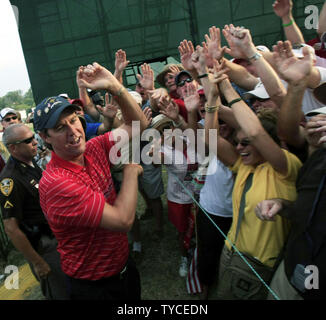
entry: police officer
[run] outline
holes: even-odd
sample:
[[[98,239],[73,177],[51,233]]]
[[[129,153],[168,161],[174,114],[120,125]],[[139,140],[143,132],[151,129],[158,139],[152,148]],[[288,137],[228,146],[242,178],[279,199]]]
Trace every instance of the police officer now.
[[[11,155],[5,167],[0,175],[0,202],[4,223],[5,230],[8,236],[17,250],[21,252],[28,261],[34,275],[40,283],[43,295],[48,299],[57,299],[64,300],[68,297],[66,292],[64,275],[61,270],[59,254],[56,249],[57,243],[48,225],[39,203],[38,183],[42,175],[42,171],[37,165],[34,158],[37,153],[37,142],[32,131],[25,124],[14,124],[5,129],[3,136],[3,141]]]

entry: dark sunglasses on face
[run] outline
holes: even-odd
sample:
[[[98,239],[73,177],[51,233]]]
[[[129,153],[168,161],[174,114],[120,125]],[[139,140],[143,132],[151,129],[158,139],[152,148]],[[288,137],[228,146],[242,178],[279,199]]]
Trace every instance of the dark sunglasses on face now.
[[[250,141],[248,139],[244,139],[242,140],[237,142],[237,145],[239,145],[239,144],[243,147],[245,147],[249,145],[250,145]]]
[[[11,143],[9,143],[15,145],[23,143],[25,144],[29,144],[34,140],[35,136],[34,134],[32,137],[22,140]]]
[[[5,122],[10,122],[12,120],[16,120],[17,118],[17,116],[13,116],[11,117],[10,117],[3,119]]]
[[[176,85],[179,87],[180,87],[184,86],[187,81],[189,83],[193,81],[193,79],[192,78],[188,78],[186,79],[181,81]]]

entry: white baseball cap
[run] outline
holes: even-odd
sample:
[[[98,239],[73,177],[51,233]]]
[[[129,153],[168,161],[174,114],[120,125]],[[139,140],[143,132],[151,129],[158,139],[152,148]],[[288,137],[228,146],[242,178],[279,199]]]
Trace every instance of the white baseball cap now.
[[[244,94],[244,99],[249,99],[253,97],[257,97],[263,99],[269,99],[270,97],[265,88],[262,82],[260,81],[253,90],[249,91]]]
[[[8,113],[9,114],[13,114],[17,115],[17,114],[16,110],[15,110],[11,108],[5,108],[1,110],[0,113],[0,120],[2,121]]]

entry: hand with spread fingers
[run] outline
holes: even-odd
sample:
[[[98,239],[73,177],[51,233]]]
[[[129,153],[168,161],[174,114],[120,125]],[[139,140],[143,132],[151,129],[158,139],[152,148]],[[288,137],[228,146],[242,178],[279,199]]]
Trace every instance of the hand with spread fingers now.
[[[181,62],[184,68],[190,72],[195,70],[195,68],[192,62],[192,60],[191,58],[194,51],[194,47],[191,41],[183,40],[180,44],[178,48],[180,55]]]
[[[279,74],[285,81],[295,83],[303,80],[307,78],[311,72],[313,65],[313,53],[306,47],[303,48],[302,52],[304,56],[302,59],[298,59],[298,58],[294,56],[291,43],[288,41],[283,42],[279,40],[277,44],[273,46],[273,58]]]
[[[238,59],[247,59],[247,57],[239,45],[237,45],[235,36],[234,35],[235,28],[233,24],[229,24],[231,25],[225,25],[224,30],[223,28],[222,32],[227,42],[229,47],[225,49],[225,53],[226,53],[232,56],[233,58]]]
[[[137,78],[140,84],[144,89],[149,90],[153,90],[155,89],[154,84],[154,73],[152,69],[149,64],[145,63],[140,66],[142,75],[141,74],[137,74]]]
[[[273,4],[273,9],[276,15],[281,18],[292,15],[292,12],[293,4],[292,0],[276,0]]]
[[[166,97],[165,96],[159,104],[160,109],[160,113],[168,117],[172,120],[176,122],[178,121],[179,113],[179,108],[177,104],[171,99],[169,99]]]
[[[220,29],[215,27],[216,26],[212,26],[209,30],[209,35],[206,34],[205,37],[208,53],[211,58],[218,60],[219,60],[224,57],[224,53],[227,48],[226,46],[222,47],[221,44],[221,33]]]
[[[151,124],[152,120],[152,111],[150,107],[145,107],[143,111],[143,112],[145,115],[148,125],[149,126]]]
[[[103,114],[103,116],[107,118],[114,119],[116,115],[119,108],[118,104],[117,103],[112,97],[112,96],[107,93],[105,95],[105,105],[106,106],[102,107],[98,105],[96,106],[101,114]]]
[[[200,97],[194,84],[190,84],[186,89],[185,91],[185,95],[184,100],[185,106],[188,112],[197,112],[198,108],[200,104]]]

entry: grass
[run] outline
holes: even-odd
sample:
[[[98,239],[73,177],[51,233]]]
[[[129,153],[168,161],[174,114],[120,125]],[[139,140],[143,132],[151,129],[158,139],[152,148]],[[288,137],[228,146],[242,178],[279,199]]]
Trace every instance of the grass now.
[[[188,295],[186,288],[186,283],[185,278],[181,278],[178,273],[180,258],[176,228],[167,220],[167,203],[165,193],[162,198],[164,209],[164,236],[160,241],[155,234],[155,216],[151,217],[145,220],[141,218],[140,223],[142,242],[142,259],[137,264],[140,273],[142,292],[142,300],[198,300],[198,296]],[[26,262],[23,256],[12,247],[9,254],[7,264],[21,265]],[[26,300],[42,300],[44,299],[39,288],[37,287],[26,295]],[[141,211],[145,211],[145,202],[139,194],[137,210]],[[163,176],[165,187],[167,178],[165,167],[162,168]],[[4,261],[0,261],[0,266],[5,265]]]

